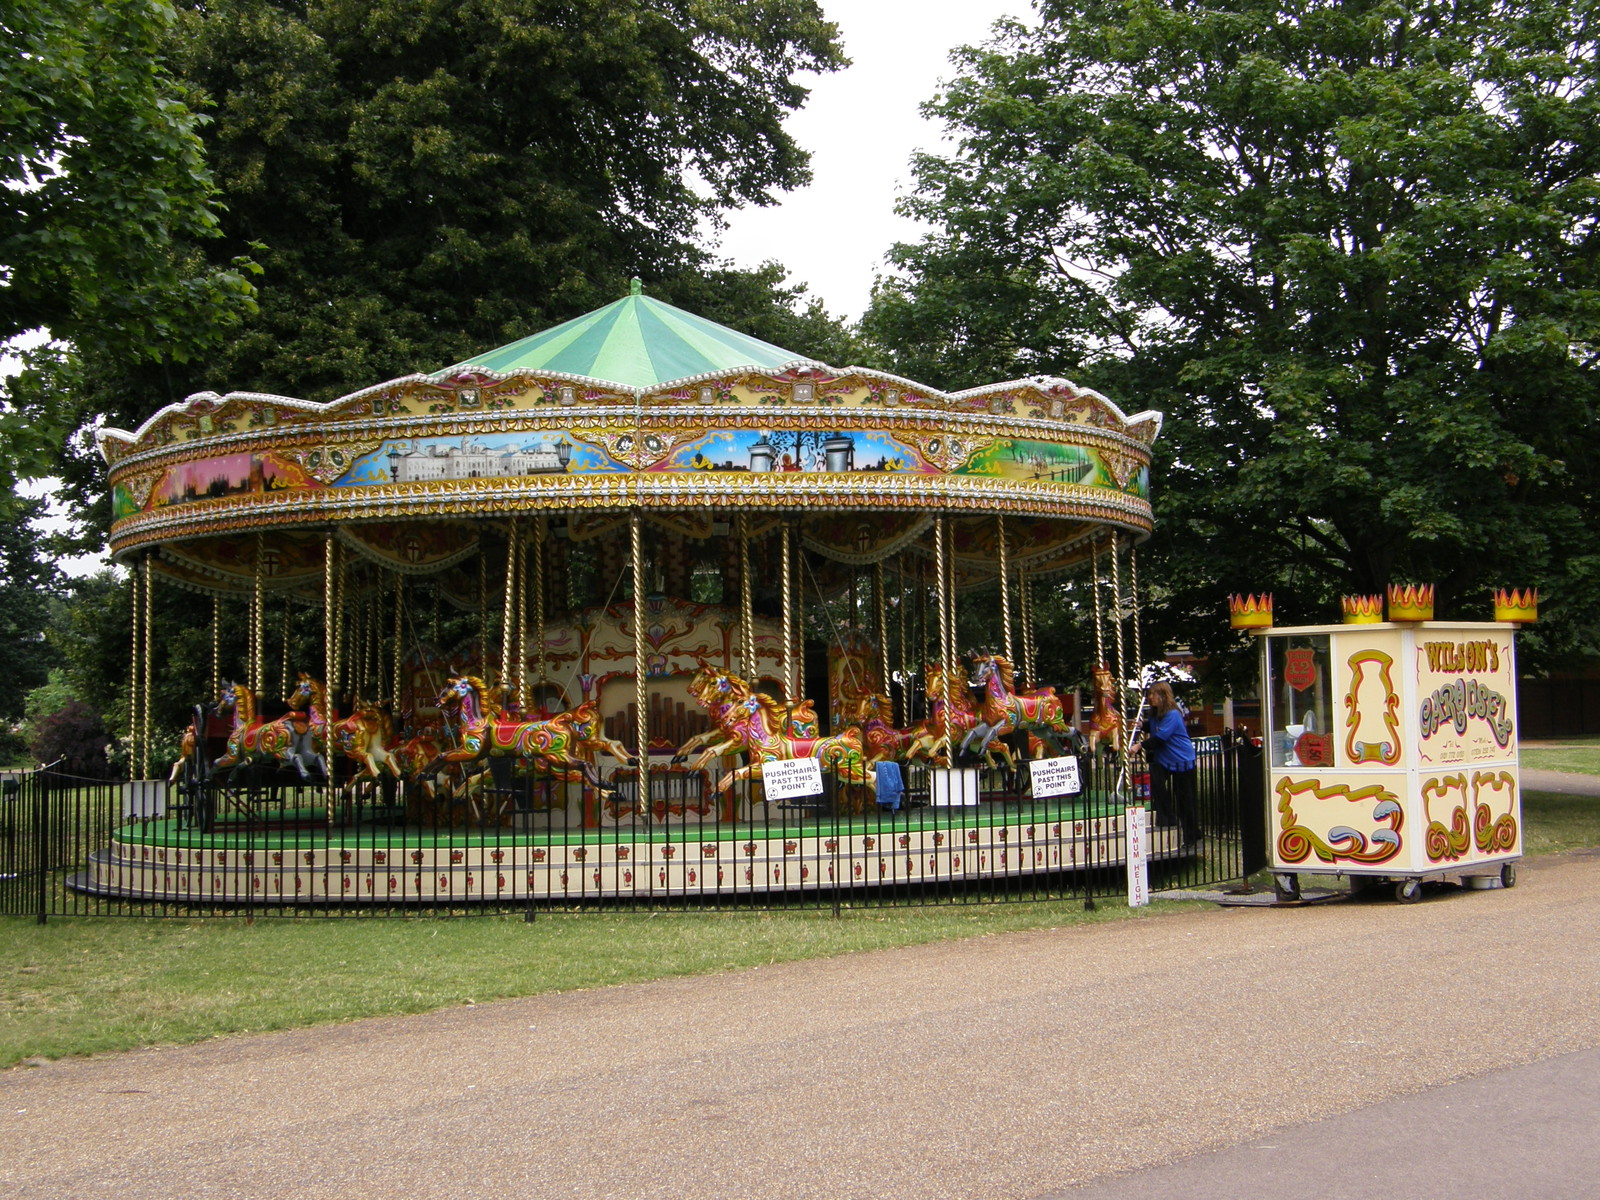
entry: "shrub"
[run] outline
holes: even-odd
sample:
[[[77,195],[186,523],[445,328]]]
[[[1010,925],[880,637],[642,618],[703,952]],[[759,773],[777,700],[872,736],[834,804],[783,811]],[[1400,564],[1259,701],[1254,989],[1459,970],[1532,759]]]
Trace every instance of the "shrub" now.
[[[99,714],[82,701],[74,698],[58,711],[35,722],[30,751],[40,763],[49,764],[59,762],[59,770],[69,774],[94,778],[107,776],[108,770],[106,748],[112,741]]]

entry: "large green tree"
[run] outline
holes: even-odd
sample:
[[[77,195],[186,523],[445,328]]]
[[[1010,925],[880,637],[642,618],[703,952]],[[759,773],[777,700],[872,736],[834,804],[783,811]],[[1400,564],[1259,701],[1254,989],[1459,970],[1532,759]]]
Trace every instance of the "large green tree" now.
[[[92,361],[92,401],[114,423],[127,425],[194,391],[243,389],[323,400],[407,372],[432,369],[531,333],[625,295],[630,275],[660,298],[689,303],[704,295],[702,276],[719,268],[703,247],[731,206],[766,203],[808,179],[807,156],[781,124],[807,97],[798,75],[842,66],[836,31],[812,0],[480,0],[448,5],[401,0],[211,0],[186,4],[169,46],[177,72],[210,106],[204,148],[227,207],[220,239],[197,247],[214,264],[248,253],[262,266],[258,314],[202,361],[144,363],[110,352]],[[839,330],[770,271],[723,271],[723,280],[749,299],[734,322],[750,327]],[[94,461],[85,459],[73,476],[84,504],[100,492]]]
[[[187,8],[172,48],[184,79],[213,104],[205,145],[228,205],[222,240],[204,251],[215,260],[252,252],[264,267],[260,314],[222,352],[188,368],[120,377],[122,406],[140,413],[203,385],[283,392],[320,400],[399,373],[443,365],[617,298],[635,274],[650,288],[708,263],[698,243],[731,205],[762,204],[807,179],[807,155],[782,128],[783,117],[805,101],[796,73],[841,65],[835,31],[811,0],[726,3],[701,0],[481,0],[448,6],[403,0],[211,0]]]
[[[244,265],[225,255],[202,261],[195,249],[216,233],[215,187],[203,159],[196,116],[162,58],[176,14],[166,0],[2,0],[0,14],[7,55],[0,76],[0,345],[33,330],[47,331],[52,341],[21,354],[23,370],[0,379],[0,519],[17,520],[21,511],[14,499],[17,478],[49,474],[59,445],[86,414],[77,397],[77,353],[87,349],[133,361],[182,361],[213,345],[252,302]]]
[[[1100,385],[1127,408],[1166,411],[1158,474],[1154,617],[1163,636],[1218,650],[1227,636],[1220,603],[1227,590],[1275,590],[1282,621],[1331,620],[1338,593],[1379,591],[1388,581],[1435,581],[1444,615],[1484,616],[1491,584],[1540,584],[1550,619],[1531,643],[1548,654],[1594,643],[1600,575],[1595,502],[1600,130],[1594,0],[1346,0],[1224,0],[1201,7],[1162,0],[1043,3],[1037,27],[1007,26],[990,45],[962,52],[960,76],[930,108],[960,139],[955,154],[922,157],[906,210],[935,227],[923,241],[897,250],[898,274],[881,286],[865,326],[899,353],[903,370],[956,385],[1042,370]]]

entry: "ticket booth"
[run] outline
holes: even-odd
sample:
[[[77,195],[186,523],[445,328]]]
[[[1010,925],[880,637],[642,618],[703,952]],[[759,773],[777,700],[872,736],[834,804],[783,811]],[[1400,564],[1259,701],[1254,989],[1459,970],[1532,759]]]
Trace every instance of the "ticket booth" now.
[[[1393,884],[1399,900],[1416,900],[1424,879],[1457,875],[1472,883],[1496,875],[1504,886],[1512,886],[1523,843],[1519,783],[1514,625],[1510,623],[1391,622],[1261,630],[1264,742],[1271,819],[1269,860],[1281,891],[1296,891],[1301,874],[1337,874]]]

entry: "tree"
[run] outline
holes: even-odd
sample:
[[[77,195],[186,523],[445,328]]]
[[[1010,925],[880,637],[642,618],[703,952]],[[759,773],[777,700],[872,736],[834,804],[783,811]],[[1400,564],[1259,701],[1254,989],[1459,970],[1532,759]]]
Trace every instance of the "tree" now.
[[[1328,620],[1340,592],[1379,592],[1388,581],[1435,581],[1444,614],[1485,615],[1490,585],[1540,585],[1548,618],[1530,644],[1547,655],[1595,644],[1600,561],[1594,513],[1600,122],[1596,122],[1597,5],[1536,0],[1397,3],[1229,0],[1200,8],[1159,0],[1109,0],[1081,5],[1044,3],[1036,30],[1010,24],[990,46],[963,52],[961,75],[930,108],[960,135],[957,154],[921,157],[907,211],[936,227],[922,242],[897,249],[898,276],[880,286],[865,329],[900,352],[904,369],[958,385],[1009,374],[1057,372],[1103,388],[1126,408],[1166,411],[1157,475],[1153,618],[1163,636],[1215,651],[1227,642],[1221,602],[1226,591],[1273,590],[1290,621]]]
[[[781,124],[807,97],[796,75],[843,66],[836,33],[812,0],[478,0],[464,5],[427,5],[386,0],[211,0],[186,4],[168,45],[177,72],[208,103],[213,119],[201,133],[227,207],[222,237],[195,246],[214,265],[248,253],[263,266],[259,313],[202,361],[154,363],[105,353],[89,364],[91,402],[114,424],[128,426],[195,391],[244,389],[324,401],[388,378],[441,366],[532,333],[625,295],[632,275],[664,299],[697,291],[695,277],[717,269],[700,242],[731,206],[772,203],[775,193],[806,182],[808,157]],[[762,296],[733,325],[802,324],[809,319],[764,267],[741,290]],[[69,473],[80,505],[107,518],[96,462],[84,454]]]
[[[44,504],[11,497],[12,520],[0,520],[0,678],[6,681],[0,692],[0,721],[11,721],[23,715],[25,698],[30,690],[45,684],[53,657],[45,635],[51,619],[51,600],[60,587],[59,572],[43,553],[42,538],[31,523]]]
[[[175,14],[165,0],[133,0],[107,5],[84,0],[7,0],[0,8],[0,24],[9,51],[0,82],[0,346],[31,330],[47,330],[53,340],[22,355],[23,371],[0,382],[0,519],[15,520],[15,480],[50,473],[60,442],[88,415],[76,396],[76,351],[92,343],[98,353],[154,363],[183,360],[209,346],[252,303],[245,262],[200,262],[193,248],[216,233],[215,189],[202,157],[197,118],[159,57]]]

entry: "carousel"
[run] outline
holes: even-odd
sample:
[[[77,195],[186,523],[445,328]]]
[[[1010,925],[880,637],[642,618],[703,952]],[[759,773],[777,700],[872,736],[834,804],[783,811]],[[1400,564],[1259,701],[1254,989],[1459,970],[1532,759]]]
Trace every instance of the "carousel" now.
[[[100,431],[114,505],[111,553],[133,573],[132,774],[124,820],[77,885],[96,894],[213,904],[513,902],[966,883],[1083,870],[1124,861],[1123,805],[1132,793],[1115,685],[1138,660],[1135,544],[1150,532],[1149,466],[1160,413],[1125,414],[1107,398],[1059,379],[1034,377],[950,394],[870,369],[835,367],[741,334],[644,295],[636,280],[629,296],[555,328],[436,371],[384,382],[326,404],[248,392],[194,394],[131,431]],[[213,676],[195,703],[177,762],[152,762],[154,735],[184,715],[151,712],[151,672],[162,670],[151,596],[166,587],[209,596]],[[1065,576],[1092,583],[1099,696],[1085,724],[1068,693],[1036,677],[1035,594]],[[993,598],[999,620],[982,649],[958,628],[956,596],[974,588]],[[1040,786],[1039,764],[1071,758],[1080,769],[1066,789]],[[1151,856],[1179,854],[1176,829],[1150,830]]]

